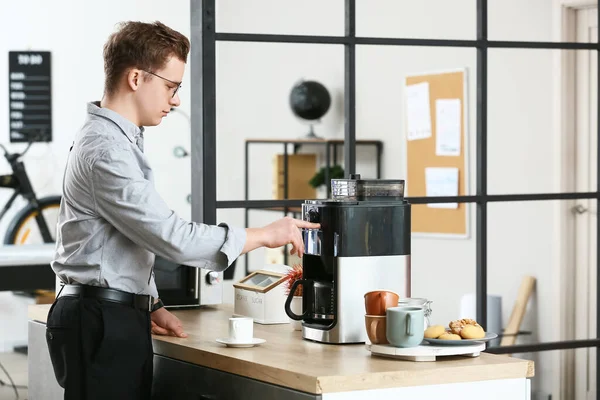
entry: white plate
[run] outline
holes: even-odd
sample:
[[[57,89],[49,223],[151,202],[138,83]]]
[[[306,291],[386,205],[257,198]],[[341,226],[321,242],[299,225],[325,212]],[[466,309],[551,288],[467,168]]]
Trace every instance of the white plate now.
[[[258,338],[254,338],[249,342],[240,342],[232,341],[226,338],[224,339],[217,339],[215,340],[219,343],[224,344],[228,347],[241,348],[246,348],[251,347],[262,344],[262,343],[266,342],[266,340]]]
[[[480,339],[472,339],[452,340],[432,339],[424,338],[424,341],[428,342],[435,345],[442,346],[463,346],[476,344],[489,341],[494,339],[498,337],[498,335],[494,333],[486,332],[485,337]]]

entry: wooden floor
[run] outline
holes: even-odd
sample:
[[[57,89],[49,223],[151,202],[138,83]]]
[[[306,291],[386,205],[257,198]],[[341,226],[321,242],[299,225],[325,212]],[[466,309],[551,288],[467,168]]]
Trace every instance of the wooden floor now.
[[[29,398],[27,389],[21,387],[26,387],[28,383],[28,372],[27,357],[25,354],[10,352],[0,352],[0,400],[10,400],[17,399],[15,392],[5,372],[2,367],[9,373],[16,386],[17,384],[18,398],[21,400]]]

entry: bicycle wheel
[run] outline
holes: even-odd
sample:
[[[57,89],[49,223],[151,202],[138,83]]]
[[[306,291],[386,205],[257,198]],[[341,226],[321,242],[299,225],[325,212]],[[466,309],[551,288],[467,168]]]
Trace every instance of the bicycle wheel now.
[[[7,230],[4,240],[4,244],[15,245],[44,244],[42,235],[37,223],[36,218],[38,211],[30,205],[19,212],[12,220]],[[38,200],[43,215],[51,235],[53,241],[56,241],[56,226],[58,219],[61,196],[49,196]]]

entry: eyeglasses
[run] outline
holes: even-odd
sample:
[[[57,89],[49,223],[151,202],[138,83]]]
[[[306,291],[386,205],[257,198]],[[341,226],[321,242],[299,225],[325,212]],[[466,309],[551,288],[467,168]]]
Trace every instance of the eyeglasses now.
[[[178,82],[172,81],[163,77],[159,75],[149,71],[144,71],[146,72],[157,77],[162,79],[177,86],[174,91],[172,97],[173,98],[177,93],[181,87],[181,82]]]

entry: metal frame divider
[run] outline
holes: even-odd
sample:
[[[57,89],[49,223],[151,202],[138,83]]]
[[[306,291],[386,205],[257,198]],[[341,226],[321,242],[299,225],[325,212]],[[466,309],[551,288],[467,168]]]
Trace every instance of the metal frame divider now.
[[[300,200],[262,200],[216,201],[216,126],[215,49],[217,41],[288,43],[335,44],[344,45],[344,82],[345,140],[344,144],[345,170],[346,175],[355,173],[355,134],[356,45],[425,46],[475,48],[477,52],[477,87],[476,160],[477,174],[475,195],[440,197],[418,197],[406,198],[414,204],[454,202],[476,203],[476,299],[478,320],[487,321],[487,204],[491,202],[589,199],[596,198],[600,210],[600,192],[553,193],[489,195],[487,191],[487,89],[488,48],[550,49],[569,50],[595,50],[600,63],[599,43],[508,41],[488,41],[487,0],[477,0],[477,40],[360,37],[356,37],[356,13],[355,0],[345,0],[345,36],[291,35],[277,34],[225,33],[215,32],[215,0],[190,0],[191,18],[191,61],[192,197],[192,216],[195,221],[211,224],[216,224],[216,208],[247,208],[290,207],[302,205]],[[589,339],[488,348],[488,352],[499,354],[571,349],[589,347],[600,347],[600,339]],[[600,332],[600,296],[597,296],[597,332]],[[597,357],[596,374],[600,383],[600,357]],[[600,217],[597,226],[597,247],[600,247]],[[600,257],[597,257],[598,283],[600,288]],[[597,164],[598,187],[600,189],[600,163]],[[600,140],[598,140],[598,154],[600,154]],[[598,89],[600,93],[600,79],[598,79]],[[596,112],[600,115],[600,103]],[[600,139],[600,124],[597,132]]]

